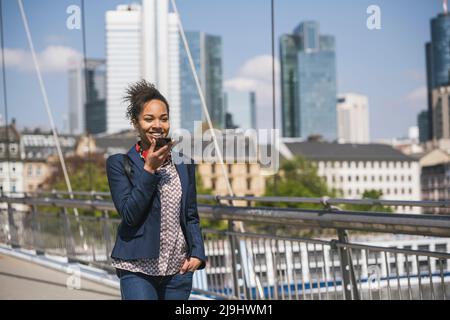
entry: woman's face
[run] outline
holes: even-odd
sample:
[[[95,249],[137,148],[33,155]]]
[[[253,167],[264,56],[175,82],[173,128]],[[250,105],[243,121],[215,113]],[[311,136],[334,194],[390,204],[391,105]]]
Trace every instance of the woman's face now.
[[[170,127],[169,119],[169,115],[167,111],[167,107],[165,103],[159,100],[151,100],[144,105],[142,111],[138,117],[138,122],[134,124],[135,127],[138,131],[145,148],[148,148],[150,145],[150,137],[156,138],[165,137],[168,135]]]

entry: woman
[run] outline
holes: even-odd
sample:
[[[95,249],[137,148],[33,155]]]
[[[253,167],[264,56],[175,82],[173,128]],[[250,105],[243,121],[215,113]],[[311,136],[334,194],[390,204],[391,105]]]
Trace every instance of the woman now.
[[[156,139],[168,136],[170,127],[169,118],[169,104],[160,92],[144,79],[128,87],[125,99],[128,103],[127,116],[140,136],[140,141],[129,150],[127,155],[117,154],[110,156],[106,163],[108,180],[113,202],[122,219],[118,229],[116,242],[111,255],[113,263],[120,281],[122,299],[171,299],[184,300],[188,299],[192,288],[192,277],[194,271],[205,267],[206,258],[197,209],[196,196],[195,167],[193,163],[180,163],[181,156],[171,150],[172,142],[156,150]],[[127,163],[132,170],[125,170]]]

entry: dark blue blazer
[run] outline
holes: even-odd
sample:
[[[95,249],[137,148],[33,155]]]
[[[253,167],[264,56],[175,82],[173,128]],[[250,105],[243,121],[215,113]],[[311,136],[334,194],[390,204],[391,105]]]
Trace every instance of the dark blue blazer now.
[[[122,219],[118,229],[116,241],[110,257],[126,260],[145,258],[157,258],[159,254],[160,240],[161,204],[157,189],[158,181],[162,178],[157,174],[153,174],[143,169],[144,161],[133,146],[127,154],[131,160],[131,182],[127,177],[124,167],[124,154],[115,154],[109,157],[106,162],[106,168],[108,180],[113,202]],[[206,257],[197,208],[195,173],[195,166],[191,159],[188,163],[176,161],[182,159],[182,155],[172,151],[172,156],[180,179],[182,190],[182,201],[180,219],[181,228],[184,234],[188,248],[188,257],[198,257],[203,262],[199,269],[205,268]]]

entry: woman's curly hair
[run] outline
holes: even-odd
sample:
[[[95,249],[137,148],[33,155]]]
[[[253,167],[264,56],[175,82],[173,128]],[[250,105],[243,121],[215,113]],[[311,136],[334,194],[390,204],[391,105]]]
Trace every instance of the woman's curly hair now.
[[[152,100],[158,100],[166,104],[168,115],[169,113],[169,105],[165,97],[158,91],[154,85],[144,79],[129,85],[126,90],[126,94],[123,99],[124,102],[128,103],[126,114],[126,116],[132,123],[138,121],[139,114],[141,113],[144,105],[148,102]]]

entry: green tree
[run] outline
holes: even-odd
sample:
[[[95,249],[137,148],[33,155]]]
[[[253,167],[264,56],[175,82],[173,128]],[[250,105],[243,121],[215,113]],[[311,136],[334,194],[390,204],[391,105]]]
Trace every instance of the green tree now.
[[[388,212],[392,213],[393,212],[392,208],[387,206],[383,206],[379,204],[371,205],[361,205],[347,204],[346,206],[345,204],[345,209],[351,211],[357,211],[378,212]],[[362,199],[377,199],[375,200],[381,199],[382,195],[383,195],[382,191],[372,189],[370,190],[365,190],[362,196]]]
[[[109,187],[106,174],[105,160],[102,154],[91,154],[89,158],[77,156],[73,156],[65,158],[65,162],[68,174],[73,191],[86,191],[109,192]],[[52,190],[63,191],[68,191],[66,183],[59,160],[52,164],[51,169],[52,174],[43,182],[44,190],[50,191]],[[79,214],[101,216],[102,212],[98,210],[78,210]],[[51,212],[55,212],[59,210],[56,208],[48,208],[44,211]],[[92,199],[88,196],[77,196],[76,199]],[[112,217],[118,217],[115,211],[110,213]],[[65,196],[62,198],[69,198],[69,196]]]
[[[280,170],[275,176],[276,182],[276,188],[273,187],[275,183],[274,178],[267,180],[265,196],[282,196],[295,197],[318,198],[325,196],[332,197],[336,197],[336,191],[328,188],[324,179],[324,178],[318,176],[316,165],[313,163],[300,156],[296,156],[291,160],[286,160],[281,163]],[[259,205],[296,208],[323,208],[323,205],[303,203],[288,203],[277,202],[273,203],[262,203]]]
[[[205,228],[219,230],[226,230],[228,225],[227,221],[223,220],[213,220],[202,218],[200,221],[202,229],[203,228]],[[196,172],[196,187],[197,195],[211,195],[213,194],[213,190],[204,186],[203,181],[200,174],[199,173],[197,169]],[[212,200],[198,200],[198,205],[203,204],[212,205],[216,204],[216,202]]]
[[[333,198],[337,195],[335,190],[331,190],[327,187],[325,179],[319,176],[316,164],[300,156],[297,156],[292,159],[283,161],[278,172],[275,177],[276,181],[276,188],[274,188],[275,184],[274,177],[267,180],[265,196],[301,197],[312,198],[318,198],[326,196]],[[297,226],[275,225],[270,226],[258,223],[250,224],[245,225],[256,231],[262,231],[274,234],[296,236],[308,236],[329,234],[332,231],[324,230],[315,230],[308,228],[301,229]],[[264,206],[288,208],[316,209],[324,209],[324,206],[320,204],[277,202],[269,203],[261,202],[256,206]]]

